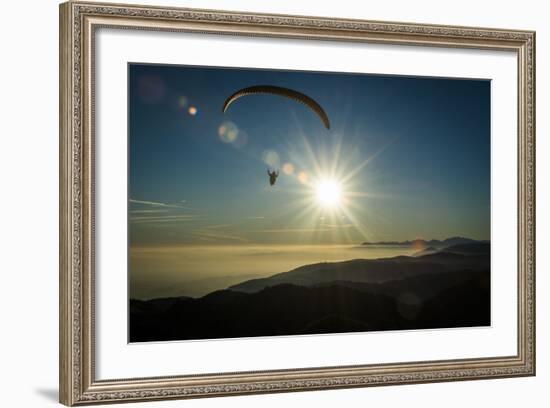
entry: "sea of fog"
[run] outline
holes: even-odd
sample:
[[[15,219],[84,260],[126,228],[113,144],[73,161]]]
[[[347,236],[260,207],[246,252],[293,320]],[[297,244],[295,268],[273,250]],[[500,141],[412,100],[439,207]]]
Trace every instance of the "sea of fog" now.
[[[274,274],[288,271],[300,266],[322,262],[331,262],[362,258],[367,259],[384,258],[402,255],[410,255],[417,250],[407,246],[308,245],[276,245],[254,246],[240,245],[236,246],[180,246],[131,248],[129,252],[129,280],[130,298],[145,299],[176,296],[200,297],[213,291],[226,288],[237,283],[250,279],[270,276]]]

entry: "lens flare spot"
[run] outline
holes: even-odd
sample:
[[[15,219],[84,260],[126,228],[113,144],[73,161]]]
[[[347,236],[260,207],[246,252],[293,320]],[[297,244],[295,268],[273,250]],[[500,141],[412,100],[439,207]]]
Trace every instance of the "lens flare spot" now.
[[[294,172],[294,166],[291,164],[293,163],[288,163],[283,164],[282,169],[284,173],[288,175],[292,175]]]
[[[139,78],[138,90],[138,94],[142,102],[148,104],[152,104],[159,103],[163,99],[165,92],[165,86],[164,82],[160,77],[152,75],[145,75]]]
[[[198,109],[194,106],[190,106],[188,109],[188,113],[192,116],[196,116],[198,112]]]
[[[234,142],[237,139],[238,131],[234,130],[231,130],[226,133],[228,141],[230,142]]]
[[[427,248],[424,240],[421,238],[417,238],[411,242],[411,248],[415,250],[415,251],[419,251]]]
[[[265,150],[263,154],[263,159],[264,163],[265,163],[272,168],[276,168],[279,167],[280,161],[279,156],[276,151],[270,150]]]
[[[420,312],[422,307],[422,303],[418,296],[410,292],[406,292],[400,295],[397,300],[397,307],[399,314],[403,317],[408,320],[412,320],[416,318]]]
[[[298,174],[297,178],[299,182],[303,184],[307,184],[308,182],[308,174],[304,171],[300,171]]]
[[[232,143],[236,141],[238,137],[239,133],[238,127],[232,122],[226,121],[221,124],[218,128],[218,135],[221,141],[225,143]]]

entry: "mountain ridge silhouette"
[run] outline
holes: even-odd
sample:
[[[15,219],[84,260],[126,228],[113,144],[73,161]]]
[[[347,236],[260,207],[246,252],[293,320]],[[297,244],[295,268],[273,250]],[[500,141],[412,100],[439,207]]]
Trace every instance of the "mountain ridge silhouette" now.
[[[256,282],[253,288],[246,288],[247,281],[229,288],[215,291],[199,298],[182,297],[153,299],[148,301],[129,299],[130,321],[129,341],[135,342],[313,334],[483,326],[490,325],[490,244],[477,243],[475,247],[458,244],[431,254],[415,257],[403,256],[373,260],[359,259],[335,263],[321,263],[308,265],[270,277],[271,282]],[[339,277],[356,277],[362,273],[370,275],[370,279],[335,279]],[[353,273],[338,269],[341,265],[350,266]],[[379,278],[384,273],[391,275],[391,279]]]

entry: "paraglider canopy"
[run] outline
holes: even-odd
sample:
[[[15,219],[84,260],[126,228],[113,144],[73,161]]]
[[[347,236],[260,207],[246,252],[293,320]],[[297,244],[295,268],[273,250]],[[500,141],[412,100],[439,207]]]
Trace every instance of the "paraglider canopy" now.
[[[244,96],[259,94],[270,94],[285,97],[300,103],[304,105],[314,112],[319,117],[326,129],[330,129],[330,123],[327,114],[319,104],[309,96],[294,90],[286,88],[268,85],[258,85],[241,89],[229,96],[224,102],[222,110],[224,114],[231,104],[238,99]]]

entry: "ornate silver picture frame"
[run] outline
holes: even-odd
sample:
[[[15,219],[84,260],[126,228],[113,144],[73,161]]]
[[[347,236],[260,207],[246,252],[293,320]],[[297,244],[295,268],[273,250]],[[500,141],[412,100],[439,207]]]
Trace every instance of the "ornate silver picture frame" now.
[[[66,405],[139,401],[295,391],[527,376],[535,375],[535,32],[526,31],[384,22],[234,12],[80,2],[67,2],[60,5],[60,307],[60,402]],[[390,46],[421,46],[513,52],[517,59],[517,179],[507,181],[517,184],[517,352],[511,355],[397,363],[365,364],[360,361],[352,365],[218,373],[103,379],[98,379],[96,373],[96,304],[95,193],[98,187],[95,173],[96,153],[95,51],[96,31],[102,28],[151,32],[192,33],[254,37],[333,41],[340,43],[372,43]]]

